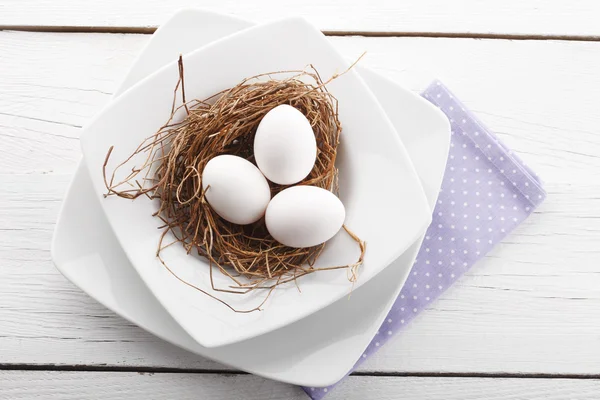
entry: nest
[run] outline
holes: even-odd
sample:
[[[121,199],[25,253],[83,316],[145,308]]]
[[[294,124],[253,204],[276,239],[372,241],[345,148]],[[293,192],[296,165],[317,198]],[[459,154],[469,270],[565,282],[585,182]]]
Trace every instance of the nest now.
[[[344,225],[345,230],[356,242],[360,249],[359,259],[350,265],[315,268],[314,264],[326,244],[308,248],[292,248],[280,244],[269,235],[263,219],[253,224],[242,226],[223,220],[206,202],[202,188],[202,172],[208,161],[218,155],[229,154],[240,156],[254,163],[253,144],[257,127],[266,113],[278,105],[287,104],[301,111],[308,119],[315,134],[318,148],[316,163],[312,171],[299,185],[314,185],[338,194],[337,180],[338,174],[335,164],[342,126],[338,118],[337,100],[326,90],[326,84],[341,74],[334,76],[324,83],[314,67],[310,66],[304,70],[275,72],[251,77],[230,88],[203,100],[186,101],[183,62],[179,57],[179,80],[176,85],[171,117],[163,127],[142,142],[134,152],[108,175],[105,169],[113,147],[108,152],[103,170],[107,192],[105,196],[114,195],[132,200],[143,195],[159,201],[159,210],[154,214],[164,222],[164,231],[157,249],[157,255],[163,264],[176,278],[239,312],[248,312],[260,309],[273,289],[279,285],[320,270],[347,269],[349,281],[354,282],[357,278],[357,271],[363,260],[366,245]],[[244,294],[257,289],[267,289],[267,295],[259,306],[249,310],[236,310],[217,296],[180,279],[161,258],[161,250],[175,243],[181,244],[188,253],[195,252],[209,261],[211,285],[215,291]],[[213,276],[214,267],[231,279],[233,285],[223,288],[215,287]],[[131,168],[130,173],[121,182],[115,182],[117,171],[123,168]],[[270,183],[272,196],[287,187]],[[140,155],[144,155],[142,164],[130,166]],[[178,92],[182,98],[182,106],[175,107]],[[183,120],[175,122],[176,114],[185,112]],[[175,240],[164,240],[172,236]]]

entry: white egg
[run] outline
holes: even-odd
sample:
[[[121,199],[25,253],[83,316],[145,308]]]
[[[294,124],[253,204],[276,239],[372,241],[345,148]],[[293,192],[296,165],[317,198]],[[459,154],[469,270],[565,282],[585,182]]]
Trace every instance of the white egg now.
[[[290,105],[279,105],[268,112],[263,118],[258,126],[254,142],[254,154],[257,165],[262,172],[270,181],[283,185],[295,184],[305,178],[314,167],[317,151],[316,139],[310,123],[303,113]]]
[[[325,242],[333,237],[341,228],[345,219],[345,209],[341,201],[332,192],[313,186],[295,186],[286,189],[274,196],[267,208],[265,219],[267,229],[274,239],[287,246],[299,248],[314,246]]]
[[[250,162],[240,157],[231,155],[220,155],[210,160],[206,165],[202,174],[202,184],[206,199],[215,212],[227,221],[237,224],[243,225],[255,222],[263,216],[271,197],[269,184],[257,167]]]

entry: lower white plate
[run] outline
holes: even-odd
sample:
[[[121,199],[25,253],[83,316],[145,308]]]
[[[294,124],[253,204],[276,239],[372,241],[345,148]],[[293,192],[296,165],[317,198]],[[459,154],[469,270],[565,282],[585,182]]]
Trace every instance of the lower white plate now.
[[[57,224],[51,255],[58,268],[68,279],[106,307],[148,331],[182,348],[242,370],[276,380],[309,386],[328,386],[342,377],[360,356],[379,327],[402,287],[419,248],[421,240],[413,244],[400,258],[353,294],[308,317],[268,334],[242,342],[218,348],[206,348],[199,345],[177,324],[152,295],[131,265],[116,239],[95,196],[83,161],[70,187]],[[414,103],[414,94],[360,66],[359,71],[388,114],[410,155],[421,180],[431,208],[435,203],[445,167],[450,135],[448,121],[440,111],[424,100]],[[198,10],[184,10],[175,15],[156,32],[132,68],[116,95],[181,54],[219,38],[250,26],[250,22]],[[426,113],[430,118],[416,120],[414,116]],[[419,110],[403,108],[406,103],[414,104]],[[177,37],[177,48],[170,46]]]

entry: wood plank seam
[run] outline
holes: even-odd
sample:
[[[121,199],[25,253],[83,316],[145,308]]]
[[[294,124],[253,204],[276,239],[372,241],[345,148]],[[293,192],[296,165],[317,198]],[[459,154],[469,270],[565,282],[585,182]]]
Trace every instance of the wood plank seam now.
[[[0,364],[0,371],[36,371],[85,372],[121,372],[126,373],[130,372],[149,373],[180,373],[204,375],[218,374],[221,375],[249,375],[248,373],[236,370],[184,368],[124,366],[111,366],[76,364],[72,365],[35,364]],[[586,380],[600,380],[600,374],[558,374],[536,373],[488,373],[434,372],[406,372],[384,371],[358,371],[352,373],[351,376],[383,377],[410,377],[433,378],[472,378],[476,379],[489,378],[520,379],[563,379]]]
[[[419,31],[411,32],[389,31],[385,32],[369,31],[346,31],[324,30],[323,32],[326,36],[343,37],[351,36],[376,37],[447,38],[457,38],[511,40],[549,40],[572,41],[595,42],[600,41],[600,36],[556,35],[507,34],[460,32],[437,32]],[[0,25],[0,31],[42,32],[51,33],[97,33],[130,34],[152,34],[157,30],[157,26],[141,27],[113,26],[51,26],[29,25]]]

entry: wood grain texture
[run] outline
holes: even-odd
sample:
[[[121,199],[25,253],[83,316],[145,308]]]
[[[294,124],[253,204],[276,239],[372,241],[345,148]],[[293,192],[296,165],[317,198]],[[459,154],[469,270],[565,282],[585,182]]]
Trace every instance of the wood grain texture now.
[[[299,388],[247,375],[183,374],[160,373],[154,374],[88,372],[57,372],[35,371],[24,372],[0,371],[0,384],[2,395],[13,400],[22,400],[35,398],[68,400],[120,398],[185,399],[241,398],[249,400],[256,399],[273,399],[306,400],[306,394]],[[493,379],[471,378],[373,377],[353,376],[327,395],[327,400],[346,399],[376,399],[385,400],[408,399],[431,400],[437,399],[456,400],[473,400],[478,399],[495,400],[516,399],[539,400],[596,400],[600,389],[600,380],[550,379]]]
[[[386,76],[401,81],[408,71],[421,71],[422,75],[440,78],[489,126],[511,147],[525,157],[548,181],[569,183],[597,181],[600,177],[600,143],[597,139],[600,127],[597,111],[597,90],[600,85],[600,76],[596,72],[600,46],[593,42],[477,40],[468,39],[379,38],[346,37],[331,39],[348,57],[355,57],[367,50],[367,55],[362,62]],[[109,101],[110,95],[147,39],[146,35],[67,34],[2,32],[0,36],[0,123],[9,160],[2,159],[3,173],[37,171],[70,172],[80,151],[76,140],[78,129]],[[21,161],[29,149],[41,152],[25,162]]]
[[[392,342],[360,368],[364,372],[436,372],[600,374],[598,336],[600,325],[600,246],[600,116],[597,111],[600,77],[597,73],[600,43],[586,42],[344,37],[332,39],[344,54],[353,57],[367,49],[365,64],[392,78],[403,80],[407,70],[423,70],[439,77],[546,180],[549,197],[539,210]],[[227,369],[215,363],[186,353],[155,338],[109,312],[68,283],[51,265],[49,249],[53,226],[64,193],[80,154],[78,139],[80,127],[101,109],[148,37],[143,35],[69,34],[0,32],[0,148],[4,154],[0,159],[0,343],[0,364],[16,364]]]
[[[581,0],[577,2],[525,0],[486,1],[468,0],[450,1],[440,0],[406,1],[380,0],[310,0],[282,3],[275,0],[240,1],[232,0],[213,1],[203,0],[175,0],[166,2],[159,0],[95,0],[83,2],[75,0],[4,0],[0,6],[0,26],[34,26],[125,27],[154,27],[159,25],[178,9],[184,7],[195,7],[223,13],[228,13],[260,22],[290,16],[304,16],[323,30],[346,32],[368,31],[372,32],[465,34],[525,35],[542,36],[547,35],[600,36],[600,28],[597,23],[600,7],[596,0]]]

